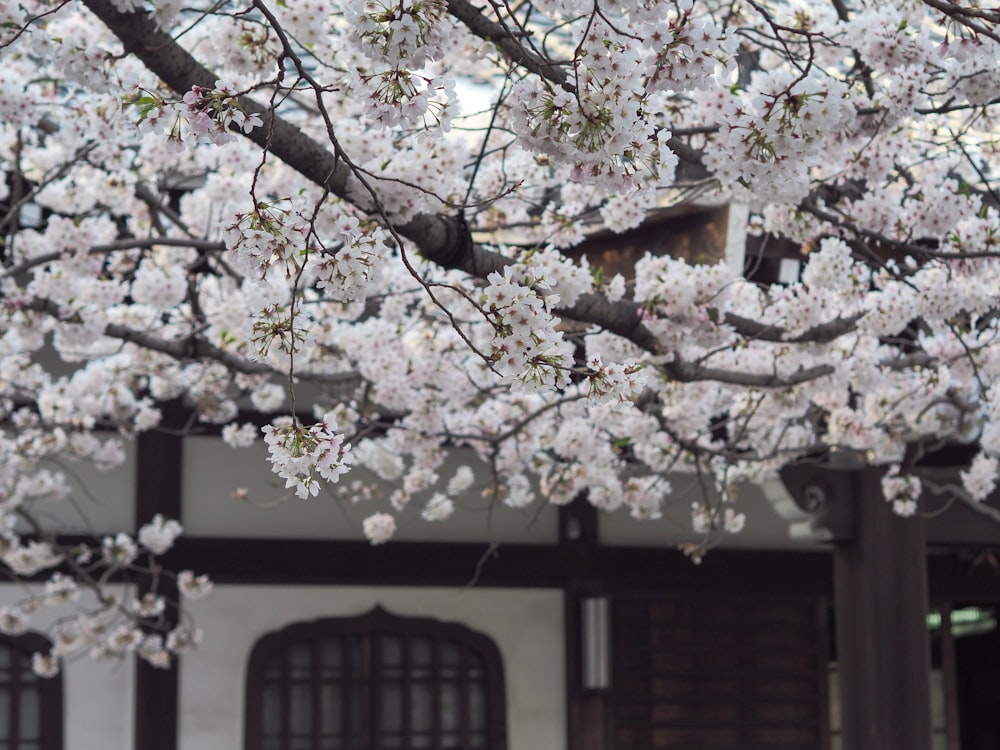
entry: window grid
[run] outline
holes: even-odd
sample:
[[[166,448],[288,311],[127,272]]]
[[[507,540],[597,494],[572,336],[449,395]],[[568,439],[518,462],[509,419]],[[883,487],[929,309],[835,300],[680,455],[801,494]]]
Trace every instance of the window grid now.
[[[62,694],[60,677],[42,679],[35,675],[31,667],[31,655],[36,651],[49,651],[50,644],[41,636],[29,634],[18,637],[0,637],[0,750],[59,750],[62,746]]]
[[[377,608],[365,616],[297,624],[262,638],[251,656],[247,687],[246,750],[502,750],[504,746],[503,670],[495,647],[489,639],[463,627],[425,618],[399,618]]]

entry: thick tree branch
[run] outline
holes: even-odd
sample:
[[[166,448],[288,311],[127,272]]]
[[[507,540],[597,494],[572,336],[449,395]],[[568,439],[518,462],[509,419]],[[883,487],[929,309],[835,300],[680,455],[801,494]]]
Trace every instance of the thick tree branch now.
[[[118,12],[109,0],[84,0],[85,5],[101,19],[122,42],[127,51],[135,55],[176,92],[186,92],[194,85],[213,89],[218,76],[203,66],[169,36],[157,27],[148,13],[140,12],[125,14]],[[352,200],[345,189],[350,173],[348,165],[292,124],[248,97],[242,97],[239,106],[249,114],[258,114],[265,124],[246,136],[258,145],[268,150],[304,177],[343,199]],[[455,217],[432,214],[419,214],[407,223],[396,228],[401,235],[414,242],[425,258],[442,266],[459,269],[479,278],[485,278],[494,271],[501,271],[511,260],[469,240],[469,230]],[[656,352],[655,338],[642,324],[638,306],[627,303],[611,304],[598,295],[588,295],[572,308],[560,310],[561,314],[581,322],[597,324],[628,338],[647,351]]]
[[[920,477],[926,489],[936,495],[942,495],[947,494],[959,500],[967,507],[973,511],[984,516],[994,522],[1000,523],[1000,509],[988,504],[984,501],[977,501],[960,485],[948,482],[944,483],[938,483],[930,480],[926,477],[927,472],[918,468],[914,473]]]
[[[924,4],[938,10],[958,23],[964,25],[975,33],[989,38],[1000,43],[1000,36],[988,27],[976,22],[971,19],[980,19],[989,24],[1000,24],[1000,9],[983,9],[972,7],[965,8],[953,0],[921,0]]]
[[[797,335],[790,335],[782,328],[773,324],[766,324],[727,312],[724,318],[725,323],[729,325],[740,335],[753,340],[780,343],[829,343],[856,329],[857,322],[863,317],[863,313],[837,318],[817,325]]]
[[[147,238],[128,238],[101,245],[95,245],[88,250],[88,254],[97,255],[132,249],[144,249],[158,246],[165,247],[191,248],[204,252],[223,252],[226,248],[222,242],[192,238],[149,237]],[[33,257],[21,263],[2,270],[0,277],[8,277],[15,278],[19,275],[35,267],[56,261],[63,257],[64,253],[55,251]]]
[[[218,78],[159,28],[147,12],[119,13],[110,0],[83,0],[84,4],[101,19],[125,46],[176,92],[187,92],[193,85],[213,89]],[[242,97],[238,105],[248,114],[258,114],[264,124],[246,136],[306,178],[344,200],[353,201],[346,188],[351,172],[350,165],[288,121],[249,97]],[[399,234],[415,243],[423,257],[442,266],[459,269],[484,280],[491,273],[500,271],[514,261],[472,241],[468,228],[460,218],[437,214],[419,214],[406,224],[395,227]],[[627,339],[649,353],[662,354],[655,336],[643,323],[643,309],[635,303],[627,300],[612,303],[598,293],[583,295],[574,306],[557,310],[558,314],[580,322],[594,324]],[[561,68],[530,54],[501,26],[487,19],[465,0],[450,3],[451,12],[480,36],[503,45],[515,45],[520,64],[560,86],[567,76]],[[673,379],[685,381],[711,379],[760,387],[782,387],[826,375],[833,369],[826,366],[811,368],[786,376],[733,373],[676,362],[663,368]],[[837,319],[811,339],[806,333],[792,340],[827,341],[850,329],[854,321]],[[753,338],[785,341],[761,335],[768,327],[740,319],[734,327]],[[203,356],[223,361],[230,353],[208,349],[208,342],[200,342]],[[118,331],[107,334],[141,343],[146,334]],[[239,372],[258,371],[257,364],[242,360],[233,363]],[[697,155],[682,143],[678,143],[682,158],[697,159]],[[151,342],[155,345],[173,347],[173,342]]]
[[[548,81],[572,93],[576,89],[569,81],[567,73],[559,64],[544,58],[522,45],[510,30],[484,16],[479,10],[466,0],[448,0],[448,10],[451,15],[460,21],[477,37],[495,43],[515,65],[519,65]]]
[[[662,371],[673,379],[682,382],[708,381],[759,388],[778,388],[792,386],[834,374],[835,368],[831,365],[825,364],[807,368],[801,368],[784,376],[777,373],[753,373],[705,367],[679,360],[675,361],[661,366]]]
[[[211,360],[221,363],[231,371],[249,375],[276,375],[287,378],[287,372],[276,369],[264,362],[250,360],[216,346],[196,335],[180,339],[164,339],[147,332],[134,329],[118,324],[108,323],[103,332],[105,336],[161,353],[179,361]],[[298,373],[299,378],[310,382],[338,385],[357,384],[361,380],[355,372],[334,374],[320,374]],[[58,304],[49,299],[36,299],[19,306],[19,309],[43,313],[59,320],[67,320]]]
[[[218,76],[206,68],[157,26],[147,12],[119,13],[109,0],[84,0],[84,4],[101,19],[121,41],[128,52],[136,56],[171,88],[180,93],[190,90],[193,85],[213,89]],[[241,97],[239,105],[246,113],[260,115],[264,125],[245,136],[261,147],[267,150],[307,179],[345,200],[351,200],[346,188],[351,171],[348,165],[297,127],[249,97]],[[478,245],[465,253],[461,252],[469,231],[452,217],[422,213],[406,224],[395,227],[400,234],[414,242],[424,257],[447,267],[454,267],[482,276],[505,265],[506,260]]]

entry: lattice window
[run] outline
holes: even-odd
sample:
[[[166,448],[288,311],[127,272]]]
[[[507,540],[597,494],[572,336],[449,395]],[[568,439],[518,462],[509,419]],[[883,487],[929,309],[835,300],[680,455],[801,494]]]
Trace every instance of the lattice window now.
[[[0,636],[0,750],[60,750],[62,746],[62,677],[40,678],[32,672],[31,657],[35,651],[49,651],[49,643],[36,634],[13,638]]]
[[[502,667],[497,649],[489,639],[462,626],[423,618],[400,618],[378,609],[366,615],[296,624],[260,639],[251,656],[248,674],[246,750],[503,750],[505,746],[505,717]]]

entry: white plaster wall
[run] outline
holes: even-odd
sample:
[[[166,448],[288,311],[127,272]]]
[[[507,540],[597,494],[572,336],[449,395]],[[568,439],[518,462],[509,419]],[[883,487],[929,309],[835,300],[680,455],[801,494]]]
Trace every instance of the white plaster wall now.
[[[358,480],[366,485],[380,484],[375,476],[356,466],[336,484],[325,488],[318,496],[302,500],[284,486],[284,481],[271,472],[262,440],[249,449],[233,449],[214,436],[185,437],[183,450],[182,517],[187,535],[204,536],[362,540],[362,520],[375,512],[390,512],[398,519],[395,539],[413,541],[467,541],[533,543],[548,543],[557,540],[557,510],[551,506],[512,509],[483,496],[483,490],[492,484],[483,465],[470,449],[453,451],[438,472],[445,485],[460,465],[469,465],[477,475],[476,483],[456,503],[456,512],[447,520],[431,523],[420,519],[420,512],[429,492],[419,495],[400,514],[390,508],[387,497],[394,487],[382,486],[379,498],[355,503],[351,487]],[[247,488],[246,499],[234,498],[236,488]]]
[[[448,588],[249,586],[217,586],[210,596],[188,607],[205,636],[196,653],[183,657],[180,674],[180,750],[241,750],[243,744],[245,671],[250,653],[259,637],[292,623],[320,618],[363,614],[378,603],[394,614],[405,616],[428,616],[461,623],[492,638],[502,655],[505,670],[509,750],[565,750],[565,660],[563,646],[563,599],[560,590],[535,590]]]
[[[108,471],[100,471],[87,463],[64,460],[49,462],[47,468],[63,472],[72,490],[70,497],[64,500],[38,502],[32,506],[45,529],[56,529],[63,534],[97,534],[132,530],[135,524],[134,509],[134,500],[136,488],[136,449],[134,441],[126,441],[125,446],[126,459],[123,465]]]
[[[705,537],[692,530],[691,511],[693,502],[702,500],[703,487],[695,475],[676,473],[669,476],[672,492],[664,501],[661,518],[638,520],[631,517],[625,508],[610,512],[600,511],[598,517],[600,543],[611,546],[675,547],[681,544],[703,542]],[[815,541],[800,534],[796,536],[791,533],[790,522],[767,496],[760,484],[745,484],[740,487],[733,510],[746,515],[745,527],[739,533],[722,535],[718,545],[727,549],[815,549]],[[711,499],[714,504],[719,501],[713,491]]]
[[[63,671],[64,699],[64,734],[66,750],[133,750],[134,663],[132,657],[119,662],[95,662],[86,657],[66,666]],[[26,594],[24,587],[13,585],[0,585],[0,606],[7,606],[22,600]],[[31,631],[47,635],[46,630],[59,610],[49,612],[41,611],[32,616]]]

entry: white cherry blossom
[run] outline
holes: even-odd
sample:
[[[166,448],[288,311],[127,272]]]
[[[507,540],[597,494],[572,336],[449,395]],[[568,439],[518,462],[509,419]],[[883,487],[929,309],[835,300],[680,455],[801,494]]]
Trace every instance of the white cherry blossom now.
[[[964,4],[860,0],[844,8],[763,0],[737,8],[708,0],[470,4],[437,0],[259,3],[201,14],[177,2],[23,0],[0,7],[0,558],[27,590],[23,601],[0,613],[0,629],[22,631],[40,606],[65,612],[35,670],[48,675],[82,654],[111,660],[134,654],[161,668],[198,641],[194,625],[172,627],[170,599],[108,591],[105,576],[153,569],[194,599],[212,588],[205,576],[158,567],[182,529],[167,518],[70,547],[34,520],[48,517],[46,504],[73,497],[76,463],[109,471],[123,464],[136,434],[172,427],[171,408],[187,412],[189,432],[218,434],[234,449],[263,438],[271,468],[297,498],[366,505],[359,535],[378,545],[392,539],[403,513],[447,525],[471,497],[512,515],[585,497],[598,508],[654,522],[679,504],[673,475],[701,472],[707,489],[692,508],[693,558],[753,522],[735,501],[738,483],[770,479],[788,461],[842,454],[887,471],[882,494],[902,516],[922,512],[919,467],[904,465],[910,446],[964,443],[972,459],[954,470],[955,497],[972,504],[994,498],[1000,447],[1000,224],[997,202],[1000,42]],[[777,281],[761,276],[777,250],[799,268]],[[741,256],[747,228],[762,254]],[[687,234],[703,215],[728,216]]]

